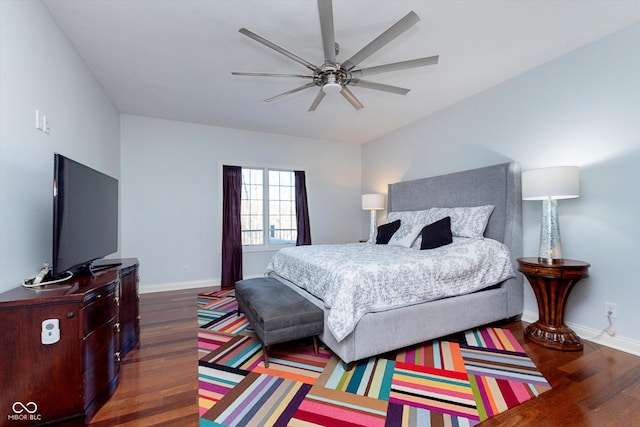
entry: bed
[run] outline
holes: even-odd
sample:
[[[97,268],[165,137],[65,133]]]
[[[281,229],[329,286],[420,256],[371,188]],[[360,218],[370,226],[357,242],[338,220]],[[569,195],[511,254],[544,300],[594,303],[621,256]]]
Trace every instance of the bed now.
[[[522,255],[522,224],[520,171],[518,165],[512,162],[434,177],[389,184],[387,209],[389,219],[415,211],[434,212],[441,208],[492,206],[481,240],[506,248],[507,265],[511,272],[504,275],[506,279],[497,281],[497,276],[490,276],[484,284],[475,288],[462,288],[456,296],[424,295],[403,302],[392,308],[376,308],[375,302],[371,303],[372,309],[364,313],[353,313],[356,321],[341,330],[336,320],[337,303],[316,289],[311,290],[327,301],[313,295],[306,288],[313,288],[313,281],[304,280],[311,267],[301,268],[297,276],[286,268],[292,261],[273,262],[281,254],[276,254],[267,269],[267,274],[281,281],[322,309],[325,314],[325,327],[320,339],[346,364],[408,346],[497,321],[521,317],[523,306],[523,283],[521,274],[515,273],[516,258]],[[366,242],[335,246],[335,252],[344,259],[356,258],[360,252],[375,257],[381,246]],[[456,236],[453,243],[444,248],[434,249],[433,254],[454,254],[461,241],[468,240]],[[290,257],[298,251],[319,258],[315,251],[322,248],[288,248]],[[423,274],[435,276],[441,262],[442,258],[430,263],[430,269]],[[330,279],[338,284],[337,289],[348,287],[341,282],[347,270]],[[382,288],[384,297],[393,301],[395,296],[392,288]],[[350,298],[356,299],[363,291],[356,282]],[[414,256],[423,251],[401,248]],[[392,270],[392,275],[401,276],[400,270]],[[333,282],[327,280],[326,288]],[[390,247],[386,251],[396,251]]]

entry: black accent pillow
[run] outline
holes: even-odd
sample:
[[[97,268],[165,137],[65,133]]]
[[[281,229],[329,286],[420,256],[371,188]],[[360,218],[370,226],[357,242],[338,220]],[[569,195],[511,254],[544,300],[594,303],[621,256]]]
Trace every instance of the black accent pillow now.
[[[452,243],[451,218],[448,216],[424,227],[421,232],[422,240],[420,250],[428,249],[432,249]]]
[[[393,235],[400,227],[400,221],[399,219],[390,223],[384,224],[378,227],[377,229],[376,244],[387,244]]]

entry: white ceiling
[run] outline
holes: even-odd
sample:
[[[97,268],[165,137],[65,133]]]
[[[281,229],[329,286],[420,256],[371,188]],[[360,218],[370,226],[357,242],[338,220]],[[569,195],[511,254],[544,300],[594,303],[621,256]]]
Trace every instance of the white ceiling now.
[[[319,90],[313,87],[268,103],[261,100],[305,84],[307,79],[231,76],[232,71],[308,74],[303,66],[239,33],[240,28],[245,27],[313,63],[321,66],[323,54],[317,3],[306,0],[43,0],[51,13],[100,82],[121,113],[336,141],[362,143],[374,139],[640,20],[640,1],[587,0],[430,0],[333,0],[335,36],[341,50],[337,60],[344,61],[410,11],[415,11],[422,21],[363,62],[363,67],[440,54],[438,65],[374,75],[369,80],[408,88],[412,90],[405,96],[356,87],[351,90],[366,107],[357,111],[340,95],[326,96],[315,112],[306,112]]]

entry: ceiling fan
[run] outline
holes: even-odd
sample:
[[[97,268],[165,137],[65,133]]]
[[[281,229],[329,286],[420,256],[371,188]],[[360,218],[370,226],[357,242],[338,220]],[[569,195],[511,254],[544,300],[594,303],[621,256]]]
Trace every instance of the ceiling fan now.
[[[350,58],[343,62],[338,62],[336,58],[339,52],[339,45],[335,42],[332,4],[332,0],[318,0],[318,5],[324,53],[324,63],[318,66],[300,57],[280,46],[260,36],[245,28],[241,28],[238,32],[272,49],[309,69],[312,73],[306,74],[267,73],[257,72],[232,72],[233,76],[284,77],[303,78],[311,81],[306,84],[264,100],[269,102],[290,94],[309,88],[320,87],[318,94],[307,111],[315,111],[326,94],[334,94],[339,92],[356,110],[363,108],[363,104],[359,101],[349,88],[357,86],[406,96],[410,89],[403,88],[361,79],[361,77],[382,73],[437,64],[439,55],[363,68],[357,68],[360,63],[394,39],[406,31],[420,20],[416,13],[411,11],[364,47]]]

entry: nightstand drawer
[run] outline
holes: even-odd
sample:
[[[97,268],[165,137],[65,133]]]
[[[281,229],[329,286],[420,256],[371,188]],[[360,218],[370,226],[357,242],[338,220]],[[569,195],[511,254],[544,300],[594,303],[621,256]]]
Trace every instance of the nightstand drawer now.
[[[574,278],[577,279],[588,277],[588,266],[565,266],[561,264],[550,266],[540,264],[536,265],[532,265],[524,263],[520,263],[519,267],[519,271],[526,275],[531,275],[540,277],[570,279]]]
[[[524,273],[535,274],[535,275],[553,277],[561,277],[561,270],[556,268],[542,267],[523,266],[520,270]]]

